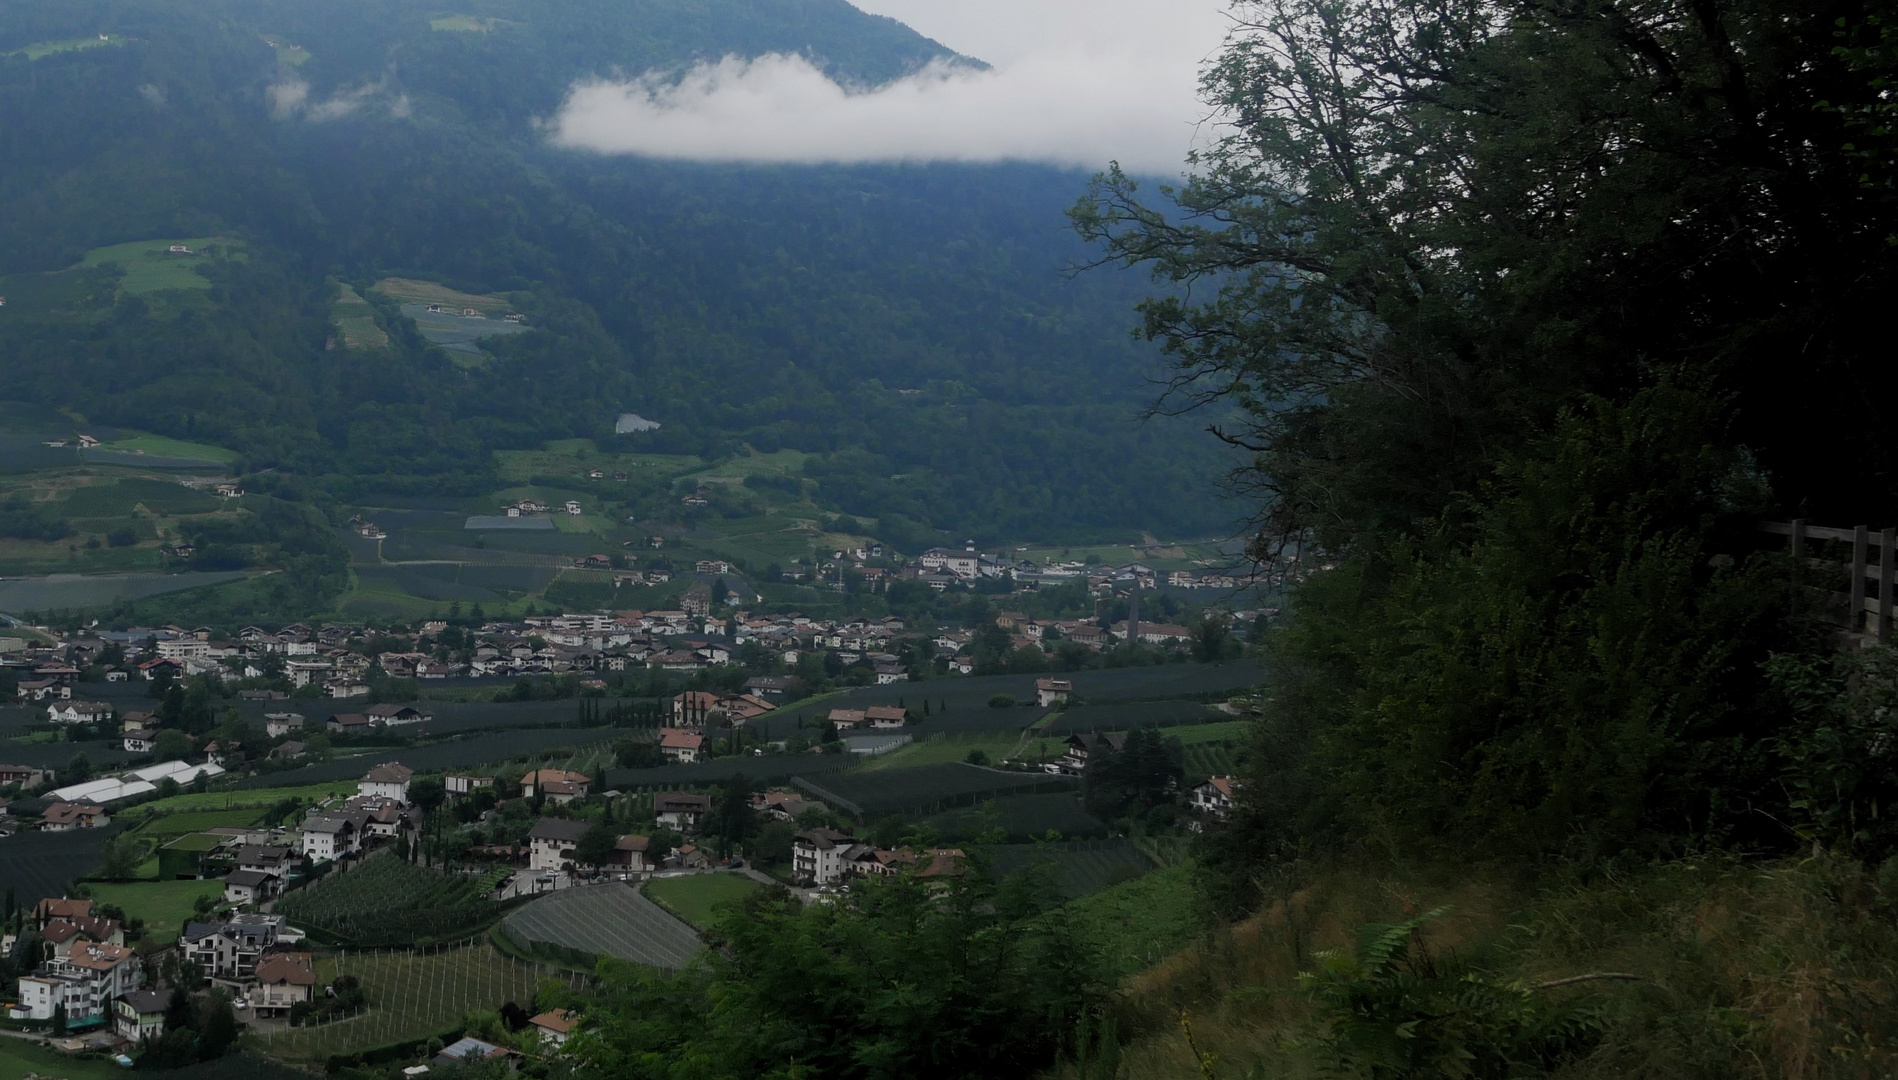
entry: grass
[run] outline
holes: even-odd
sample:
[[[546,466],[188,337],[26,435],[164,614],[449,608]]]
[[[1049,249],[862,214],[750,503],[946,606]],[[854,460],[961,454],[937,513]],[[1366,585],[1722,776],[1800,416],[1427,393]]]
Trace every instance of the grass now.
[[[82,266],[117,265],[125,272],[119,287],[123,293],[142,294],[173,290],[209,290],[211,282],[196,271],[211,257],[201,253],[207,248],[230,249],[234,242],[216,236],[184,239],[159,238],[103,247],[89,251],[80,262]],[[168,247],[180,243],[200,254],[171,254]]]
[[[1099,946],[1105,960],[1116,977],[1127,977],[1147,968],[1189,944],[1199,929],[1190,865],[1183,864],[1156,871],[1071,902],[1067,909],[1085,927],[1084,934]]]
[[[356,794],[356,780],[352,779],[275,788],[267,787],[197,793],[184,793],[137,806],[118,816],[127,820],[158,814],[178,814],[189,811],[226,811],[242,808],[268,808],[283,799],[294,797],[306,803]]]
[[[29,60],[38,60],[47,56],[93,48],[123,45],[125,39],[113,37],[102,38],[96,35],[92,37],[59,40],[35,43],[4,55],[23,55]]]
[[[146,818],[139,831],[142,836],[157,837],[180,836],[218,827],[246,827],[257,823],[262,811],[258,808],[222,810],[199,810]]]
[[[373,309],[350,285],[344,283],[330,313],[344,347],[350,349],[367,349],[387,347],[391,340],[375,321]]]
[[[321,1062],[331,1054],[346,1054],[399,1041],[442,1033],[459,1025],[469,1011],[493,1011],[509,1000],[530,1007],[541,977],[553,972],[508,957],[486,945],[428,951],[350,951],[318,960],[318,983],[326,985],[342,974],[359,977],[368,1000],[368,1010],[356,1016],[310,1028],[297,1028],[266,1035],[260,1042],[271,1055],[291,1061]]]
[[[1222,722],[1178,726],[1162,731],[1165,738],[1178,740],[1185,746],[1219,742],[1242,741],[1248,737],[1252,722],[1247,720],[1233,720]]]
[[[1121,1031],[1134,1035],[1120,1056],[1121,1075],[1168,1080],[1197,1080],[1204,1075],[1179,1033],[1179,1009],[1188,1012],[1199,1051],[1217,1055],[1217,1075],[1298,1078],[1337,1074],[1294,1040],[1313,1019],[1295,984],[1297,973],[1317,969],[1326,950],[1350,949],[1365,924],[1394,922],[1447,905],[1449,913],[1425,925],[1421,941],[1439,962],[1463,963],[1493,979],[1534,985],[1587,972],[1622,972],[1638,977],[1565,989],[1598,1011],[1599,1045],[1553,1074],[1568,1080],[1695,1077],[1827,1079],[1898,1075],[1898,1013],[1888,1003],[1898,977],[1898,926],[1887,916],[1898,882],[1857,864],[1823,855],[1803,860],[1752,860],[1715,856],[1641,866],[1580,881],[1555,875],[1529,882],[1514,868],[1407,863],[1397,866],[1362,863],[1312,871],[1253,918],[1204,938],[1125,982],[1120,1002]]]
[[[141,453],[153,456],[203,460],[227,464],[235,460],[238,455],[236,451],[208,444],[175,439],[159,435],[142,433],[101,444],[101,449],[131,453]]]
[[[502,315],[513,309],[511,305],[504,297],[463,293],[438,283],[411,279],[387,278],[375,283],[374,290],[400,302],[423,304],[439,304],[456,309],[473,308],[487,315]]]
[[[0,1037],[0,1080],[21,1080],[30,1075],[42,1077],[61,1077],[67,1080],[100,1080],[123,1077],[127,1071],[105,1058],[83,1058],[67,1055],[40,1044],[20,1039]]]
[[[129,916],[144,920],[147,934],[155,944],[168,945],[175,941],[186,923],[195,913],[194,903],[201,897],[222,898],[223,884],[215,880],[174,880],[123,884],[105,883],[89,883],[89,889],[96,902],[116,904],[125,910]]]
[[[738,873],[710,873],[649,880],[645,888],[648,896],[672,913],[700,930],[712,929],[724,914],[718,910],[720,905],[741,901],[763,887],[756,880]]]

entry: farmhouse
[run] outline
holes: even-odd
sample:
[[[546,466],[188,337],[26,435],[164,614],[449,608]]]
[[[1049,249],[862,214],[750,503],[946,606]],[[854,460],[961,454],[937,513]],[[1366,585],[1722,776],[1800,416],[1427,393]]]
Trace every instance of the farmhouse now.
[[[316,814],[305,819],[299,830],[299,850],[302,855],[314,861],[326,861],[346,856],[359,850],[361,839],[360,827],[350,814]]]
[[[358,784],[358,794],[362,796],[386,798],[406,804],[409,784],[414,774],[413,770],[398,763],[384,763],[369,771]]]
[[[796,834],[793,841],[793,875],[795,879],[821,885],[834,883],[842,879],[858,852],[874,850],[865,845],[859,844],[848,834],[830,829],[814,829]]]
[[[586,822],[542,817],[528,834],[530,844],[529,869],[539,871],[569,870],[573,868],[574,847],[587,828]]]
[[[329,717],[325,724],[326,730],[331,734],[339,734],[362,733],[368,731],[373,726],[367,714],[353,713],[351,714],[336,714]]]
[[[292,851],[288,846],[245,844],[239,847],[236,859],[239,869],[257,872],[280,878],[287,877]]]
[[[494,777],[488,777],[449,773],[444,775],[443,781],[446,794],[453,796],[468,796],[479,790],[491,790],[494,785]]]
[[[49,772],[39,767],[0,764],[0,784],[19,784],[24,788],[37,787],[49,778]]]
[[[1071,679],[1040,678],[1036,683],[1037,705],[1043,708],[1049,708],[1065,705],[1073,689]]]
[[[265,713],[266,731],[269,738],[276,738],[303,730],[305,719],[300,713]]]
[[[1079,734],[1071,736],[1067,741],[1067,749],[1057,763],[1058,769],[1078,776],[1084,771],[1091,756],[1099,754],[1109,754],[1123,746],[1126,737],[1124,733],[1112,732],[1104,734]]]
[[[840,730],[847,730],[862,726],[868,722],[865,710],[859,709],[835,708],[830,711],[827,718],[830,723]]]
[[[538,1033],[542,1045],[556,1051],[563,1047],[570,1036],[574,1025],[574,1015],[564,1010],[555,1010],[542,1013],[531,1018],[529,1023]]]

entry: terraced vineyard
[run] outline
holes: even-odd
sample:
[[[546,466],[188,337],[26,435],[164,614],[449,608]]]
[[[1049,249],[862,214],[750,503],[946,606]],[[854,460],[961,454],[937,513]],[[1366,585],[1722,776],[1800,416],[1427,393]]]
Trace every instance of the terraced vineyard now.
[[[457,1026],[470,1010],[492,1011],[509,1001],[529,1006],[542,978],[572,978],[557,970],[508,957],[487,944],[467,945],[432,950],[372,951],[347,950],[318,962],[319,985],[327,985],[343,974],[360,979],[369,1007],[359,1015],[311,1027],[289,1029],[264,1035],[261,1040],[270,1053],[286,1060],[320,1062],[333,1054],[345,1054],[395,1042],[442,1033]]]
[[[424,869],[385,853],[370,857],[354,869],[339,872],[286,895],[274,909],[300,926],[322,930],[340,939],[360,944],[400,944],[466,933],[479,926],[496,913],[491,875],[479,878],[446,874]]]
[[[546,943],[594,954],[603,954],[659,968],[676,969],[685,965],[701,948],[696,932],[630,886],[616,883],[564,890],[545,896],[510,914],[502,925],[510,936],[531,943]]]

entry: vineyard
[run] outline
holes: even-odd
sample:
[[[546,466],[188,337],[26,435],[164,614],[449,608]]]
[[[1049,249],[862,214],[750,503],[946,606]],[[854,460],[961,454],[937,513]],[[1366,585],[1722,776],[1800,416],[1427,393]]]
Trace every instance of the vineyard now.
[[[580,747],[584,751],[603,750],[627,736],[623,730],[611,728],[528,728],[470,735],[438,743],[402,749],[396,753],[402,764],[422,773],[500,763],[522,755],[548,754]],[[390,760],[391,750],[376,750],[376,756],[364,755],[339,758],[293,770],[245,778],[236,785],[240,788],[264,788],[321,783],[355,778],[379,761]],[[570,717],[574,706],[566,704]]]
[[[499,909],[492,898],[493,874],[480,879],[423,869],[387,853],[368,858],[353,869],[334,873],[306,887],[286,894],[274,908],[297,925],[322,931],[338,939],[360,945],[401,944],[467,934],[487,922]]]
[[[323,1061],[331,1055],[348,1054],[383,1045],[444,1033],[457,1027],[470,1010],[494,1011],[509,1000],[529,1008],[543,978],[570,978],[557,970],[509,958],[487,945],[461,945],[433,950],[367,951],[347,950],[318,962],[318,983],[325,986],[344,974],[359,978],[368,1002],[367,1010],[354,1016],[309,1027],[290,1028],[263,1035],[263,1044],[273,1055],[295,1061]]]
[[[697,934],[688,926],[628,885],[615,883],[562,890],[536,900],[509,915],[502,925],[507,935],[526,944],[544,943],[597,956],[603,954],[659,968],[676,969],[685,965],[701,949]]]
[[[802,776],[792,779],[796,786],[836,808],[870,819],[896,813],[936,813],[953,807],[975,805],[989,798],[1071,791],[1078,787],[1078,778],[1037,773],[1004,772],[963,763],[948,763],[881,772],[855,771],[813,780]]]
[[[1153,868],[1153,862],[1125,838],[1111,840],[1050,844],[1005,845],[981,849],[981,855],[996,876],[1003,876],[1039,865],[1045,865],[1058,889],[1067,897],[1084,897],[1143,876]]]
[[[924,819],[926,824],[938,830],[946,841],[968,840],[989,829],[999,827],[1013,840],[1041,839],[1052,829],[1068,839],[1104,836],[1108,827],[1083,807],[1073,791],[1005,797],[971,807],[948,810]]]
[[[1227,715],[1198,702],[1176,700],[1101,704],[1076,706],[1055,715],[1041,728],[1046,734],[1057,735],[1122,730],[1151,726],[1196,725],[1226,719]]]

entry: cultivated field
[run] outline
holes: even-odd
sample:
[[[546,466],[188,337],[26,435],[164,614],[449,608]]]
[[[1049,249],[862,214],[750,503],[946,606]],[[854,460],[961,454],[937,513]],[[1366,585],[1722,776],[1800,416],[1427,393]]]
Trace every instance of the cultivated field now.
[[[496,912],[491,878],[446,874],[407,863],[391,853],[375,854],[347,871],[336,871],[307,886],[287,893],[273,909],[301,927],[320,929],[340,939],[363,944],[399,944],[471,933]]]
[[[110,606],[123,601],[140,599],[204,586],[222,584],[243,579],[246,575],[240,571],[222,572],[192,572],[176,574],[137,574],[102,576],[63,574],[0,581],[0,611],[15,613],[28,611],[73,610]]]
[[[11,891],[22,908],[29,908],[41,898],[61,896],[69,892],[71,883],[98,868],[106,838],[120,831],[116,826],[104,829],[90,829],[67,833],[26,832],[0,839],[0,891]]]
[[[377,748],[365,753],[277,773],[248,777],[235,786],[240,789],[266,789],[284,785],[318,784],[356,778],[379,762],[394,760],[423,773],[501,763],[522,755],[543,755],[559,749],[573,748],[572,758],[593,754],[626,737],[625,729],[600,727],[577,729],[525,729],[479,734],[413,748]]]
[[[953,763],[879,772],[855,771],[815,778],[795,777],[793,784],[836,808],[869,818],[901,813],[932,813],[1008,796],[1072,791],[1078,788],[1079,778],[1041,773],[1006,772],[962,763]]]
[[[659,968],[676,969],[685,965],[698,951],[701,943],[693,929],[627,884],[613,883],[562,890],[543,897],[510,914],[502,923],[508,935],[525,942],[542,942],[597,955],[602,954]]]
[[[945,840],[958,841],[970,839],[992,828],[1001,828],[1013,840],[1041,840],[1052,830],[1067,839],[1104,836],[1108,830],[1105,824],[1086,811],[1074,793],[1062,793],[1010,796],[973,806],[945,811],[925,819],[925,823],[939,830]]]
[[[753,781],[774,781],[796,776],[818,777],[848,769],[855,764],[847,754],[829,755],[790,755],[781,754],[756,757],[728,757],[691,765],[670,765],[644,769],[610,769],[602,780],[603,784],[622,791],[703,788],[723,784],[735,775],[742,774]]]
[[[1120,839],[1047,844],[1006,845],[981,849],[981,854],[995,874],[1005,875],[1034,866],[1046,866],[1058,890],[1070,897],[1084,897],[1141,877],[1153,869],[1153,861],[1126,839]]]
[[[467,294],[437,283],[412,279],[386,278],[374,284],[373,290],[404,304],[437,304],[457,310],[472,308],[486,315],[500,316],[512,309],[506,298],[490,295]]]
[[[373,308],[350,285],[342,284],[338,298],[331,309],[332,320],[344,347],[348,349],[368,349],[387,347],[390,339],[376,322]]]
[[[321,1062],[330,1055],[350,1053],[395,1042],[442,1033],[456,1027],[471,1010],[495,1011],[508,1001],[529,1007],[542,979],[564,977],[556,970],[510,958],[485,944],[425,950],[347,950],[318,960],[318,984],[327,985],[343,974],[358,977],[369,1002],[366,1011],[354,1017],[310,1027],[288,1029],[264,1036],[261,1043],[270,1053],[288,1060]]]
[[[1066,735],[1079,733],[1128,730],[1140,727],[1163,727],[1179,725],[1202,725],[1221,719],[1227,715],[1197,702],[1175,700],[1081,705],[1060,712],[1040,729],[1050,735]]]

